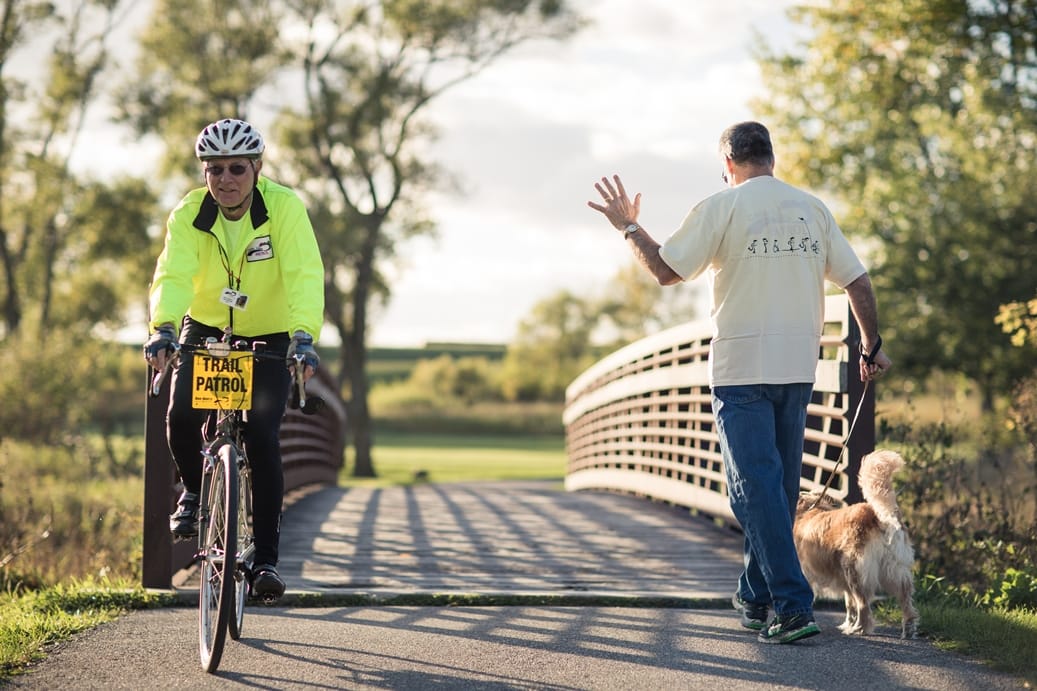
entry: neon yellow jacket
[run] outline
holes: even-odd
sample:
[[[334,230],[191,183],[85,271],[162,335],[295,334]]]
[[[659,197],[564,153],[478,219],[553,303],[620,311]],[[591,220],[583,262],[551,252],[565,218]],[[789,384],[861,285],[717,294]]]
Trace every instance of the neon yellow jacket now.
[[[233,318],[233,334],[247,337],[302,330],[317,338],[323,323],[324,298],[322,261],[312,226],[302,201],[293,190],[260,176],[249,212],[245,216],[233,254],[227,254],[228,243],[221,223],[217,222],[219,210],[215,201],[204,187],[188,193],[169,215],[164,248],[158,259],[150,291],[150,329],[170,322],[178,329],[185,314],[206,325],[224,329]],[[221,301],[221,295],[228,287],[248,296],[245,309],[233,309]]]

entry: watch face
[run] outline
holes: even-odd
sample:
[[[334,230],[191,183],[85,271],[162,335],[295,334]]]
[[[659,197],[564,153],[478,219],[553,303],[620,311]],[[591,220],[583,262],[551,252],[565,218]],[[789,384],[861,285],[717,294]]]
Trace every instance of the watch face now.
[[[629,234],[634,232],[640,227],[636,224],[631,224],[625,227],[625,233]]]

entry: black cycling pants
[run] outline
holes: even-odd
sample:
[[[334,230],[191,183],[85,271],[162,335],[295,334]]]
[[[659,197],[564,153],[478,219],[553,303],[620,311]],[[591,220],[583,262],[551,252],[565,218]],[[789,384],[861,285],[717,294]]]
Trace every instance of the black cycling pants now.
[[[255,563],[276,565],[278,557],[279,532],[284,490],[284,481],[279,439],[280,426],[285,414],[292,379],[283,358],[270,359],[256,359],[254,367],[252,407],[248,412],[243,436],[245,450],[252,471],[254,527],[256,554]],[[192,408],[192,388],[193,362],[191,357],[182,357],[172,373],[170,401],[167,418],[167,439],[170,451],[185,489],[197,493],[201,485],[201,471],[202,427],[210,411]],[[182,331],[181,343],[202,344],[207,336],[222,337],[222,331],[187,318]],[[290,344],[287,333],[250,338],[245,340],[266,342],[259,349],[283,355]]]

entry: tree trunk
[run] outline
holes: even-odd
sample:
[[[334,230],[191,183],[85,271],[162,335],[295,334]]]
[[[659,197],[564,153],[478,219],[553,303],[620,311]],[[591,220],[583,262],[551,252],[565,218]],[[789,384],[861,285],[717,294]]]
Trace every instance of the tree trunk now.
[[[374,279],[374,266],[375,250],[383,216],[373,215],[365,218],[365,236],[356,268],[356,277],[353,294],[353,319],[352,328],[344,342],[346,346],[347,368],[350,374],[351,394],[349,409],[355,457],[353,477],[376,477],[372,456],[373,440],[373,428],[368,401],[369,385],[366,368],[366,327],[368,303]]]
[[[3,317],[6,336],[15,333],[19,328],[22,316],[17,283],[15,276],[15,262],[8,247],[8,237],[4,229],[0,227],[0,259],[4,268],[5,275],[6,293],[3,308]]]
[[[366,377],[366,353],[363,347],[358,348],[353,345],[343,347],[342,354],[347,364],[351,386],[351,396],[348,405],[348,410],[354,453],[353,477],[364,478],[372,478],[377,476],[373,463],[372,453],[373,441],[372,421],[368,404],[368,383]]]

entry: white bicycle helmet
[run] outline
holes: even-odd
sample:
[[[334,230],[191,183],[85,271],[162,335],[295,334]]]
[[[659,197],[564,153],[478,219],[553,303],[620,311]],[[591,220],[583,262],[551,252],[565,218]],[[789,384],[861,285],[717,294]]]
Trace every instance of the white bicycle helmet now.
[[[263,139],[259,132],[248,123],[238,119],[227,118],[209,124],[198,135],[195,148],[197,158],[204,161],[213,158],[241,157],[260,158],[265,148]]]

